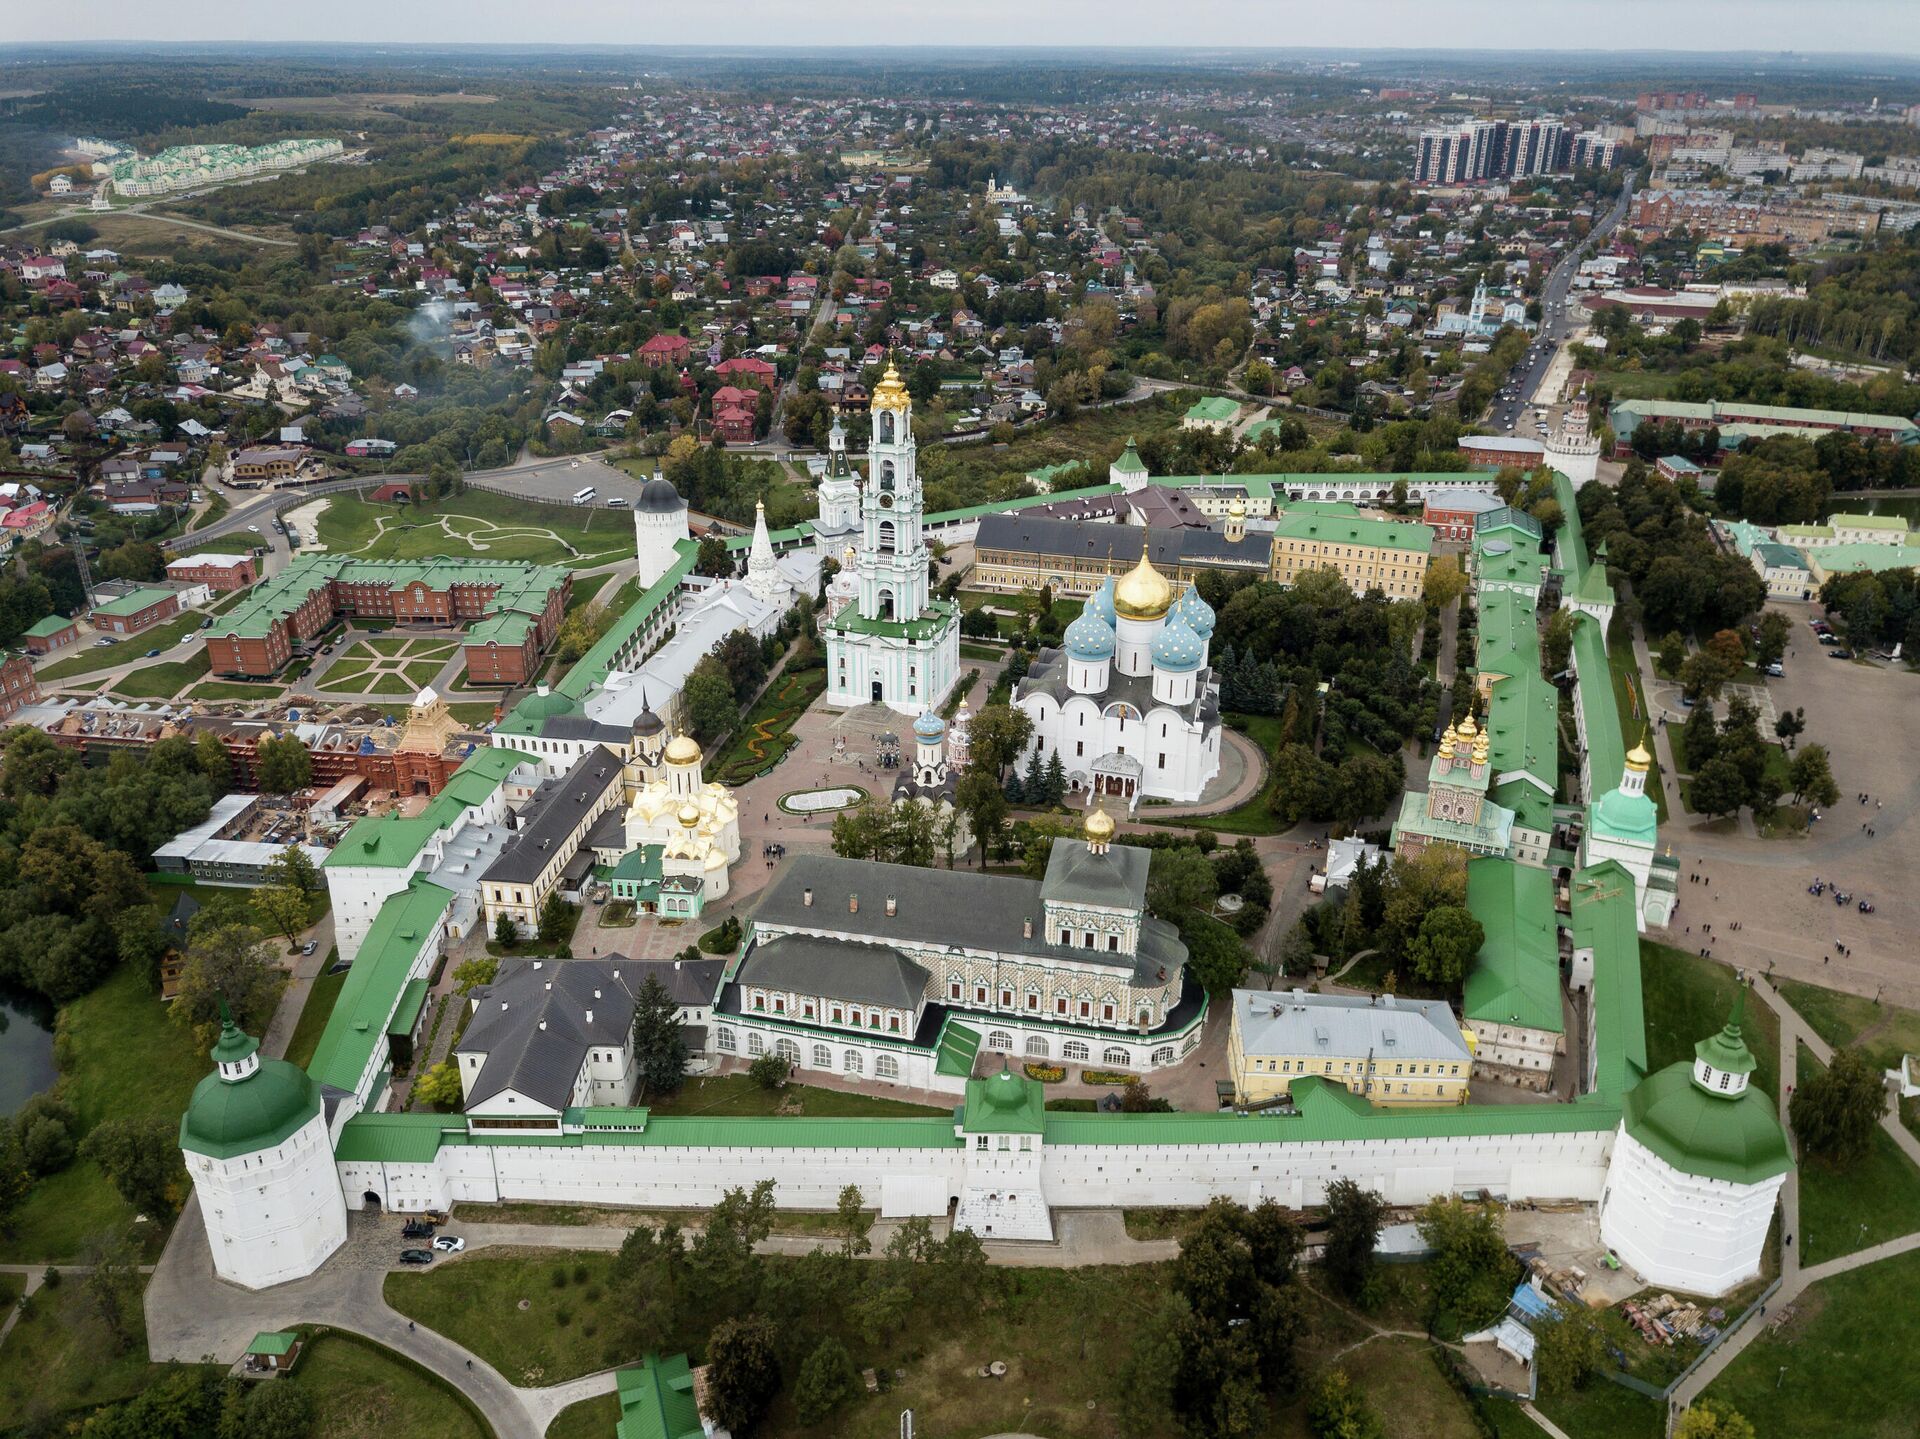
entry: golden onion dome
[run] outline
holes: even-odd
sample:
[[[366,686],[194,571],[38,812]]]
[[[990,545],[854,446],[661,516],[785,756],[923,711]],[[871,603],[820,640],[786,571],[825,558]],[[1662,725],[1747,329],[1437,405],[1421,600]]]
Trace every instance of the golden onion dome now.
[[[1477,729],[1471,710],[1458,724],[1458,735],[1463,740],[1471,740],[1475,734]]]
[[[1111,840],[1116,828],[1115,822],[1105,811],[1103,802],[1099,802],[1093,811],[1088,814],[1084,824],[1085,838],[1091,843],[1104,843]]]
[[[1456,732],[1450,727],[1445,733],[1439,747],[1439,754],[1446,758],[1452,758],[1456,749]]]
[[[1144,549],[1137,565],[1120,579],[1115,588],[1113,600],[1115,611],[1120,617],[1138,620],[1156,620],[1164,617],[1170,608],[1173,597],[1172,585],[1153,566]]]
[[[699,808],[689,801],[681,806],[677,815],[678,822],[683,826],[691,828],[698,824],[701,818]]]
[[[698,763],[702,757],[701,747],[689,735],[682,733],[674,738],[666,747],[665,758],[668,763],[680,765],[688,765]]]
[[[910,396],[896,368],[890,362],[882,378],[875,387],[870,400],[871,408],[877,410],[883,409],[904,412],[910,408]]]
[[[1230,501],[1228,512],[1229,516],[1235,518],[1245,518],[1247,511],[1245,500],[1237,496]]]
[[[1644,773],[1650,769],[1652,756],[1646,747],[1644,736],[1626,756],[1626,768],[1630,771]]]

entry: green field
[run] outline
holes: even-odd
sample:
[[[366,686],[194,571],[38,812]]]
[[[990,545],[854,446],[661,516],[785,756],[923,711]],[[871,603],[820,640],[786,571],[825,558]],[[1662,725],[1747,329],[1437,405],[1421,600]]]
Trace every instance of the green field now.
[[[446,555],[592,566],[635,554],[633,525],[626,511],[552,504],[480,491],[473,491],[429,506],[370,503],[350,494],[332,496],[318,522],[318,537],[330,552],[380,559],[420,559]]]
[[[39,668],[36,673],[43,685],[50,681],[92,674],[139,659],[150,649],[167,650],[200,628],[206,616],[198,612],[189,612],[106,646],[97,646],[91,641],[82,640],[84,647],[80,652]]]
[[[9,1427],[80,1408],[127,1398],[145,1388],[160,1368],[147,1362],[144,1326],[134,1305],[132,1341],[124,1351],[115,1352],[105,1325],[88,1300],[79,1277],[67,1276],[58,1288],[35,1294],[0,1350],[0,1423]],[[64,1428],[34,1432],[66,1433]]]
[[[795,742],[791,729],[803,712],[825,692],[828,672],[821,666],[778,675],[738,724],[723,751],[708,763],[707,772],[723,784],[740,785],[774,767]]]
[[[1729,1016],[1740,983],[1730,967],[1650,940],[1641,940],[1641,972],[1650,1074],[1680,1060],[1691,1062],[1696,1044],[1720,1030]],[[1752,1082],[1771,1096],[1779,1095],[1779,1020],[1765,1003],[1748,995],[1742,1034],[1757,1063]]]
[[[1597,1377],[1572,1394],[1538,1401],[1536,1408],[1573,1439],[1660,1439],[1664,1432],[1661,1402]]]
[[[336,974],[323,972],[315,978],[284,1056],[288,1061],[304,1068],[311,1060],[347,976],[347,970]]]
[[[617,1396],[610,1394],[578,1402],[561,1411],[547,1428],[545,1439],[604,1439],[614,1433],[622,1414]]]
[[[349,645],[313,684],[322,691],[379,696],[411,696],[434,681],[460,648],[460,640],[440,636],[424,637],[384,634],[360,639]]]
[[[1867,1153],[1850,1166],[1839,1167],[1810,1156],[1803,1161],[1799,1176],[1800,1244],[1803,1262],[1811,1266],[1920,1230],[1920,1172],[1881,1127],[1875,1126]],[[1799,1083],[1803,1084],[1824,1069],[1803,1044],[1797,1049]]]
[[[208,676],[211,658],[203,645],[187,659],[178,661],[159,661],[130,672],[110,688],[111,694],[131,699],[170,699],[187,686]]]
[[[1272,803],[1276,782],[1270,772],[1268,781],[1257,794],[1237,807],[1217,814],[1156,819],[1153,804],[1143,805],[1137,817],[1142,821],[1184,828],[1205,829],[1225,834],[1258,836],[1282,834],[1293,828],[1273,812]],[[1275,716],[1228,714],[1223,717],[1229,726],[1248,736],[1269,761],[1279,744],[1280,720]]]
[[[361,1337],[328,1332],[311,1341],[289,1382],[311,1393],[317,1406],[311,1434],[329,1439],[492,1439],[492,1432],[454,1392],[422,1368]]]
[[[281,687],[269,684],[252,684],[222,680],[206,682],[196,686],[187,698],[213,700],[248,700],[277,698],[284,693]]]
[[[108,1118],[177,1118],[210,1063],[187,1029],[171,1021],[165,1007],[133,970],[121,968],[96,990],[63,1008],[56,1026],[56,1052],[64,1094],[74,1107],[81,1134]],[[69,1168],[36,1183],[12,1217],[10,1230],[0,1231],[0,1262],[29,1263],[71,1259],[89,1238],[109,1229],[124,1229],[135,1216],[95,1165],[77,1159]]]
[[[1920,1011],[1876,1003],[1870,999],[1793,981],[1777,981],[1777,988],[1817,1035],[1836,1048],[1851,1045],[1860,1046],[1873,1069],[1883,1072],[1897,1067],[1905,1054],[1920,1054]],[[1908,1130],[1920,1137],[1920,1099],[1900,1100],[1901,1119]]]
[[[1633,647],[1628,643],[1608,648],[1609,669],[1625,748],[1630,750],[1640,742],[1646,732],[1647,709],[1641,689],[1641,680]],[[1647,782],[1647,793],[1653,798],[1660,824],[1667,821],[1667,801],[1661,777],[1662,767],[1655,745],[1648,745],[1655,753],[1654,765]],[[1675,750],[1676,763],[1680,763],[1679,750]]]
[[[1920,1254],[1910,1253],[1840,1275],[1813,1286],[1794,1302],[1794,1317],[1776,1330],[1762,1331],[1711,1385],[1706,1396],[1737,1408],[1763,1439],[1904,1439],[1920,1431],[1920,1373],[1910,1360],[1920,1336],[1920,1310],[1913,1298],[1920,1290]]]
[[[764,1089],[744,1074],[691,1079],[674,1095],[649,1100],[648,1107],[653,1114],[690,1115],[764,1116],[773,1114],[782,1103],[797,1103],[804,1114],[811,1117],[848,1117],[948,1115],[951,1111],[870,1095],[792,1084],[778,1090]]]

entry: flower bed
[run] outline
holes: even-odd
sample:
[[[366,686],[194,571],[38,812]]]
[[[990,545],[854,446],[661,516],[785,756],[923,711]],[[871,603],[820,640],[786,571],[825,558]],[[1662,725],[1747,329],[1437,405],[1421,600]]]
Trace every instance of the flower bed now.
[[[1123,1086],[1135,1079],[1134,1075],[1124,1072],[1090,1069],[1083,1069],[1081,1073],[1081,1081],[1090,1085]]]
[[[785,812],[797,814],[811,814],[842,810],[854,807],[867,797],[867,790],[858,786],[837,786],[825,788],[791,792],[780,797],[777,805]]]
[[[824,668],[814,667],[785,674],[760,700],[742,723],[742,729],[715,765],[719,782],[736,788],[774,769],[798,740],[790,733],[793,724],[826,688],[827,678]]]
[[[1055,1083],[1063,1081],[1065,1077],[1065,1067],[1028,1061],[1022,1068],[1028,1078],[1044,1083]]]

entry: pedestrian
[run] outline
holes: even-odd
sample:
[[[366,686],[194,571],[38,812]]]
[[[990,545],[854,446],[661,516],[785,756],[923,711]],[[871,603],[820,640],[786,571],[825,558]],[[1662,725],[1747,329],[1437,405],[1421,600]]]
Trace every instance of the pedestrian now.
[[[465,1366],[468,1371],[472,1371],[473,1365],[471,1359],[467,1359],[465,1362]]]
[[[1785,1243],[1787,1247],[1791,1247],[1793,1242],[1793,1237],[1791,1233],[1786,1236]]]

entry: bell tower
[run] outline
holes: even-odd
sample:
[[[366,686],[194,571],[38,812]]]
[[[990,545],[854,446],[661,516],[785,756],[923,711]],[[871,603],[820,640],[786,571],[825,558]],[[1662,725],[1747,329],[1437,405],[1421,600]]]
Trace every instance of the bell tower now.
[[[926,608],[928,555],[922,532],[922,498],[916,470],[916,450],[912,429],[911,399],[896,369],[890,363],[872,395],[868,482],[862,495],[860,549],[857,564],[860,574],[859,613],[864,619],[897,622],[916,620]]]

